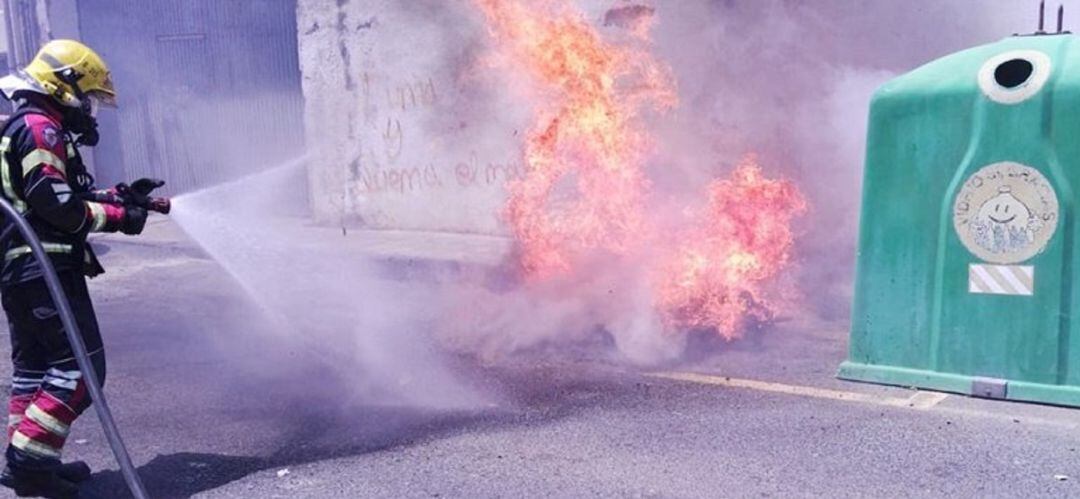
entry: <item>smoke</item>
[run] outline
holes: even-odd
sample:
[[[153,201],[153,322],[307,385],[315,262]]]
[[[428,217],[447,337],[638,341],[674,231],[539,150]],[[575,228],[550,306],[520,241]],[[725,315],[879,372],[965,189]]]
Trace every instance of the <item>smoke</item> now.
[[[650,365],[678,358],[685,346],[685,336],[661,334],[663,325],[654,307],[647,274],[630,265],[597,260],[590,267],[593,271],[587,276],[569,276],[540,283],[501,282],[493,287],[489,279],[462,279],[460,275],[445,283],[439,298],[443,320],[435,327],[442,345],[450,350],[479,357],[484,363],[504,363],[531,355],[554,355],[560,358],[583,358]]]
[[[991,1],[974,4],[927,0],[870,3],[847,0],[804,2],[788,0],[669,2],[573,1],[610,41],[625,37],[625,28],[603,22],[614,14],[633,10],[655,15],[653,55],[673,69],[681,103],[671,114],[649,118],[658,149],[647,165],[653,193],[652,208],[676,225],[682,208],[702,204],[705,184],[730,172],[746,153],[756,153],[768,175],[793,178],[809,199],[810,213],[798,223],[797,264],[777,279],[795,283],[801,305],[785,311],[790,314],[809,314],[837,320],[847,316],[851,300],[865,136],[870,99],[875,89],[892,77],[945,54],[1035,28],[1036,2]],[[610,332],[623,354],[635,361],[649,363],[678,357],[680,342],[655,334],[661,327],[648,311],[655,298],[649,295],[641,277],[611,262],[596,262],[588,280],[507,294],[489,293],[484,302],[497,304],[468,328],[474,347],[486,352],[518,349],[558,341],[571,342],[599,329]],[[488,91],[489,101],[536,101],[518,73],[498,79]],[[478,48],[474,59],[484,59],[495,48],[478,44],[472,35],[464,45]],[[463,83],[473,97],[485,95],[475,88],[482,82],[475,79]],[[573,287],[573,295],[556,291]]]
[[[356,251],[355,239],[347,239],[336,229],[311,228],[304,218],[281,216],[280,201],[295,196],[296,185],[303,183],[307,158],[297,158],[267,171],[174,199],[172,217],[236,281],[262,313],[255,321],[244,321],[254,332],[219,339],[223,351],[244,352],[253,350],[246,342],[257,342],[259,355],[236,359],[271,375],[283,368],[272,361],[270,352],[301,352],[290,363],[318,362],[348,387],[338,397],[356,397],[366,403],[445,409],[475,408],[487,400],[459,377],[428,335],[431,318],[425,305],[434,300],[425,286],[387,280],[376,263]]]
[[[767,178],[791,177],[805,194],[811,211],[797,223],[796,264],[778,279],[802,291],[790,313],[845,317],[850,301],[868,101],[876,87],[893,76],[948,53],[1034,27],[1034,4],[1004,0],[964,4],[931,0],[868,3],[854,0],[684,0],[668,2],[582,0],[574,2],[606,39],[625,40],[638,26],[621,22],[612,12],[646,13],[654,22],[652,55],[671,70],[680,101],[672,111],[644,116],[655,147],[644,166],[651,189],[648,209],[664,224],[684,225],[684,208],[705,205],[709,182],[727,176],[747,153],[756,153]],[[275,348],[301,350],[334,369],[364,400],[436,407],[471,406],[485,401],[454,368],[454,351],[495,362],[520,352],[554,351],[563,357],[579,346],[590,356],[598,350],[636,363],[651,364],[679,358],[686,345],[686,335],[666,335],[650,284],[655,277],[633,261],[594,256],[580,264],[589,272],[544,283],[523,283],[512,264],[492,273],[458,273],[413,283],[385,280],[378,265],[351,250],[336,228],[303,227],[297,216],[281,218],[282,207],[302,205],[304,160],[271,171],[176,199],[174,218],[243,288],[269,319],[260,337]],[[473,0],[423,2],[381,2],[376,17],[351,15],[383,30],[365,58],[377,59],[412,81],[431,73],[440,83],[435,111],[415,117],[398,161],[403,164],[443,157],[465,159],[447,166],[454,173],[479,167],[469,157],[521,158],[534,100],[540,99],[520,73],[498,68],[492,50],[497,46]],[[483,210],[494,219],[501,214],[488,203],[500,193],[489,191],[424,193],[436,202],[417,208],[379,198],[380,193],[353,193],[361,205],[384,202],[389,211],[417,210],[403,220]],[[377,111],[381,94],[356,105],[360,129],[376,129],[388,120]],[[400,55],[405,43],[437,46],[420,54],[417,68]],[[361,158],[361,168],[383,166],[375,153]],[[315,132],[323,135],[346,128],[328,125]],[[401,41],[392,40],[395,30],[413,32]],[[371,148],[372,140],[348,149]]]
[[[812,210],[800,223],[798,282],[811,311],[828,318],[846,318],[850,306],[865,136],[870,99],[875,89],[891,78],[946,54],[1036,28],[1037,3],[1002,0],[981,2],[945,2],[926,0],[895,2],[860,2],[853,0],[803,2],[788,0],[655,2],[658,19],[656,38],[658,56],[672,65],[678,81],[682,103],[672,122],[661,129],[665,146],[652,173],[659,189],[675,197],[693,191],[695,186],[733,167],[744,153],[757,152],[766,171],[792,177],[808,196]]]

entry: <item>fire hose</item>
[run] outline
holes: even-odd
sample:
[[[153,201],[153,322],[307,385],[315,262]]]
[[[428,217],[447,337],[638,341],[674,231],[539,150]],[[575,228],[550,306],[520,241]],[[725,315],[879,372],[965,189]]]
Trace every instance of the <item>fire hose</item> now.
[[[101,423],[106,437],[128,487],[135,499],[147,499],[148,495],[127,451],[106,401],[100,381],[92,364],[68,301],[51,260],[47,255],[39,239],[28,223],[8,201],[0,196],[0,209],[5,217],[14,223],[0,235],[0,246],[13,236],[15,228],[21,234],[41,268],[52,299],[58,311],[64,329],[78,365],[83,375],[95,410]]]

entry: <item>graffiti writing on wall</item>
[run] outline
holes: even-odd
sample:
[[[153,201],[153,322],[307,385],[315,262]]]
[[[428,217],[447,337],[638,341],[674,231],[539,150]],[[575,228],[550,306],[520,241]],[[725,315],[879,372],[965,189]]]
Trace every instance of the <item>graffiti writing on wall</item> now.
[[[432,163],[421,167],[384,168],[372,167],[362,167],[355,171],[355,179],[358,192],[363,193],[388,193],[405,194],[419,191],[437,189],[444,185],[438,171]]]
[[[382,140],[387,160],[391,162],[396,161],[400,156],[404,147],[404,131],[400,120],[396,118],[386,118],[385,127],[382,132]]]
[[[439,96],[433,79],[429,77],[424,79],[396,84],[386,88],[386,98],[389,109],[404,111],[431,107],[437,104]]]
[[[507,181],[522,178],[524,174],[524,170],[521,164],[512,162],[498,162],[492,161],[484,162],[480,161],[476,153],[472,153],[468,161],[459,162],[454,167],[454,172],[458,187],[466,188],[475,186],[498,185],[504,185]]]
[[[407,146],[406,132],[409,127],[409,116],[417,111],[434,107],[438,103],[439,97],[434,78],[428,77],[396,83],[387,83],[383,88],[386,98],[385,107],[379,114],[383,116],[374,121],[383,146],[384,160],[390,163],[395,163],[400,159]],[[371,86],[375,84],[370,74],[364,73],[363,80],[365,95],[370,91]]]
[[[443,190],[465,190],[475,188],[501,188],[509,181],[522,178],[524,170],[521,164],[513,162],[483,161],[474,152],[467,160],[458,162],[452,166],[429,163],[422,166],[400,167],[389,167],[369,160],[366,166],[361,166],[359,161],[350,166],[355,192],[369,194],[380,193],[406,195],[422,191]],[[455,178],[448,183],[444,182],[444,177],[451,176]]]
[[[358,195],[382,194],[394,196],[414,196],[421,192],[438,190],[447,191],[503,187],[508,181],[524,177],[524,167],[517,161],[482,160],[477,152],[471,152],[465,160],[459,161],[460,152],[446,147],[454,144],[454,132],[433,124],[434,132],[423,125],[429,121],[439,123],[439,104],[447,99],[440,94],[435,75],[400,77],[375,71],[370,73],[365,71],[360,79],[365,100],[367,140],[363,145],[363,157],[350,167],[351,179],[346,189]],[[450,157],[436,157],[448,153]]]

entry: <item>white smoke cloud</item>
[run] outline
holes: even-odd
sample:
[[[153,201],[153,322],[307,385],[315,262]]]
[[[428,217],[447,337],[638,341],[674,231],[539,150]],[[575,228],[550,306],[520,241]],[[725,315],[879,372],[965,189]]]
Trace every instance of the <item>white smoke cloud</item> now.
[[[660,132],[666,145],[652,172],[659,189],[690,198],[706,179],[726,171],[746,152],[757,152],[767,172],[795,178],[810,200],[812,212],[800,222],[800,283],[815,312],[837,319],[846,316],[850,304],[865,137],[870,98],[878,86],[895,76],[950,53],[1036,28],[1038,2],[1004,0],[943,2],[935,0],[863,2],[852,0],[824,0],[805,2],[790,0],[654,2],[659,20],[656,36],[658,55],[671,64],[677,76],[682,102],[673,123],[664,123]],[[1048,6],[1047,27],[1052,25],[1050,13],[1057,5]]]

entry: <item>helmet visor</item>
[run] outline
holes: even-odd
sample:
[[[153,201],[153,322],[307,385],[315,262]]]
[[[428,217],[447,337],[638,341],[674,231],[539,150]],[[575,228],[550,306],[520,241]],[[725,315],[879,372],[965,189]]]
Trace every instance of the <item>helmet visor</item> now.
[[[87,93],[87,97],[90,99],[92,106],[97,107],[118,108],[116,96],[102,91],[95,90]]]

